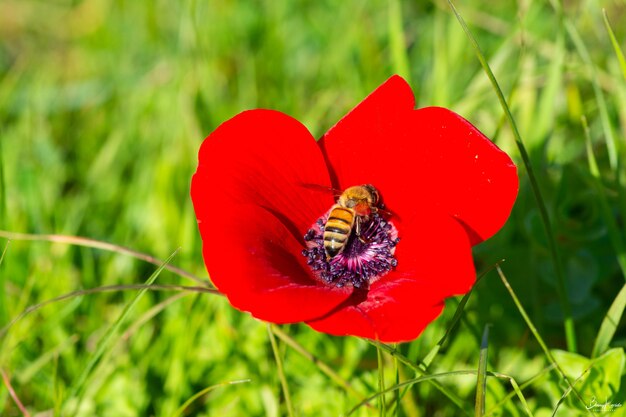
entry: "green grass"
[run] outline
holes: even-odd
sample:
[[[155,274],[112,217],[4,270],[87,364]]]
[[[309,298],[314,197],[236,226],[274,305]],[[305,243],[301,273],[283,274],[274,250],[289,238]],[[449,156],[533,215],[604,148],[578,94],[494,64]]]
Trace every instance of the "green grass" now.
[[[459,21],[445,1],[204,1],[0,0],[0,230],[47,236],[0,235],[0,416],[24,416],[16,398],[30,415],[127,416],[339,416],[457,416],[461,415],[556,416],[585,415],[592,397],[625,404],[623,295],[626,233],[626,109],[624,1],[521,2],[461,1],[454,3],[493,73],[520,137],[508,123],[499,98]],[[303,122],[317,138],[369,92],[395,72],[410,80],[419,106],[442,105],[461,113],[514,158],[520,168],[520,193],[511,218],[500,234],[474,249],[477,271],[488,271],[498,262],[506,287],[495,272],[486,273],[468,298],[448,300],[446,311],[416,341],[396,347],[319,334],[303,325],[269,326],[231,308],[224,297],[192,288],[206,275],[188,187],[202,139],[225,120],[248,108],[277,108]],[[158,286],[147,292],[142,285],[157,271],[158,264],[180,247],[169,268],[158,271]],[[488,355],[481,355],[481,334],[489,324]],[[82,236],[117,246],[46,235]],[[476,404],[477,374],[481,376],[480,407]],[[534,170],[536,185],[529,182],[528,165]],[[515,146],[522,139],[527,159]],[[626,413],[625,406],[610,415]]]

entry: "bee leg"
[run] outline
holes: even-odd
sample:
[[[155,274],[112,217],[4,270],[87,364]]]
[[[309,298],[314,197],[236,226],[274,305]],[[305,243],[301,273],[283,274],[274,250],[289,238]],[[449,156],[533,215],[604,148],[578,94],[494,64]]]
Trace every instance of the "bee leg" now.
[[[357,217],[355,220],[355,233],[361,242],[366,244],[370,241],[362,236],[361,235],[361,217]]]

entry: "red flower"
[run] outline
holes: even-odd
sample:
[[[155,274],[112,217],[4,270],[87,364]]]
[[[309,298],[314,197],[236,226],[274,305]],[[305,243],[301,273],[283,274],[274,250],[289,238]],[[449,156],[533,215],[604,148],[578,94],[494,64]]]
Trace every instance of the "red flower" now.
[[[280,323],[304,322],[316,330],[337,335],[353,335],[388,342],[413,340],[442,311],[444,298],[467,292],[476,278],[470,248],[495,234],[507,220],[518,191],[516,167],[508,157],[466,120],[447,109],[432,107],[415,110],[412,90],[402,78],[394,75],[342,119],[317,142],[300,122],[280,112],[268,110],[244,111],[218,127],[202,144],[199,154],[199,165],[190,189],[201,233],[205,263],[213,282],[235,307],[265,321]],[[371,184],[378,190],[390,215],[382,210],[361,227],[368,229],[357,239],[353,234],[344,252],[328,261],[323,248],[323,226],[336,199],[332,192],[322,192],[310,184],[340,190],[356,185]]]

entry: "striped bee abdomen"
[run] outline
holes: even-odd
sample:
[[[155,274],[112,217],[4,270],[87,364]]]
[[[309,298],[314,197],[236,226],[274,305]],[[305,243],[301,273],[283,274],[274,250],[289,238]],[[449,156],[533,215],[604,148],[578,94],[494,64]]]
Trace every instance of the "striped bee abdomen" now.
[[[331,210],[324,228],[323,238],[324,240],[324,248],[328,259],[332,258],[342,252],[347,242],[353,227],[355,218],[355,213],[353,209],[348,208],[335,204]]]

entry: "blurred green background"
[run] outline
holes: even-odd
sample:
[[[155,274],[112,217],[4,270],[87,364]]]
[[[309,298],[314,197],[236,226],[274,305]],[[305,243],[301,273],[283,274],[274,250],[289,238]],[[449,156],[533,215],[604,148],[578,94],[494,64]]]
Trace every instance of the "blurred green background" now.
[[[494,91],[457,19],[444,1],[276,1],[0,0],[0,230],[25,233],[77,235],[119,244],[164,260],[180,246],[172,264],[206,277],[188,188],[202,139],[224,121],[247,108],[273,108],[301,120],[317,138],[378,85],[395,72],[405,76],[414,89],[418,106],[443,105],[463,115],[512,156],[519,166],[521,190],[509,223],[496,237],[474,249],[479,272],[505,257],[502,268],[549,348],[566,349],[554,264],[514,137]],[[626,49],[625,1],[505,1],[471,0],[457,5],[485,54],[510,105],[539,180],[559,248],[580,354],[589,357],[603,317],[625,282],[620,266],[626,225],[626,172],[621,162],[626,154],[626,76],[603,20],[604,7],[619,46]],[[170,416],[193,395],[208,386],[244,379],[251,381],[217,388],[189,405],[183,415],[214,416],[278,416],[287,413],[266,326],[231,308],[222,297],[191,292],[147,292],[125,318],[121,337],[115,337],[83,384],[79,378],[109,330],[138,291],[115,291],[74,297],[41,308],[19,320],[0,338],[0,368],[31,415],[130,416]],[[524,392],[534,416],[550,415],[564,391],[563,381],[544,371],[549,363],[494,271],[478,285],[457,327],[432,365],[432,373],[477,368],[482,328],[491,322],[488,369],[513,376],[520,384],[539,374]],[[29,306],[73,291],[107,285],[144,283],[156,267],[114,252],[57,243],[0,238],[0,327]],[[280,345],[296,416],[338,416],[361,400],[329,380],[319,367],[285,344]],[[283,329],[366,396],[377,392],[376,350],[364,340],[319,335],[302,324]],[[432,386],[421,382],[404,395],[397,416],[457,416],[463,412]],[[622,352],[603,365],[617,372],[597,372],[583,396],[611,394],[610,401],[626,403]],[[399,347],[413,362],[422,359],[447,330],[458,300],[450,300],[445,313],[416,341]],[[498,404],[511,389],[507,382],[489,378],[486,409],[496,406],[495,415],[524,415],[517,399]],[[441,378],[473,411],[475,375]],[[22,416],[5,383],[0,385],[0,416]],[[155,282],[194,285],[191,281],[165,270]],[[583,116],[589,125],[590,148],[597,159],[598,171],[589,166]],[[585,408],[572,402],[562,405],[557,415],[579,415]],[[620,324],[610,346],[624,347],[626,336]],[[379,415],[375,408],[360,408],[355,415]],[[401,369],[400,379],[413,377],[409,368]],[[388,385],[395,383],[390,364]],[[563,353],[563,362],[575,360]]]

